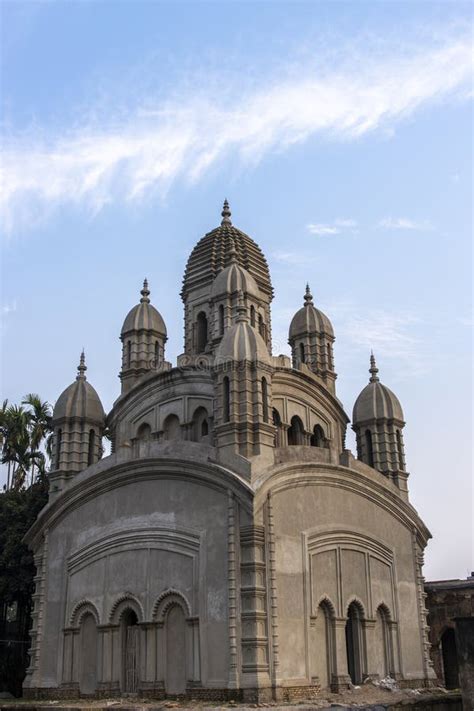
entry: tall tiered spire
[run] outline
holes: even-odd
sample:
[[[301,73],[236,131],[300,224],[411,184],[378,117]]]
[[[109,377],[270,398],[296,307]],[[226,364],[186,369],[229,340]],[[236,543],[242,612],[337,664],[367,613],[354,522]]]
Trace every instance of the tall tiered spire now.
[[[370,367],[369,371],[371,375],[370,380],[370,382],[378,382],[379,380],[378,373],[378,369],[376,365],[375,357],[372,351],[371,350],[370,363]]]
[[[141,291],[141,296],[140,303],[150,303],[149,294],[150,296],[150,291],[149,291],[147,278],[145,278],[143,283],[143,287]]]
[[[87,370],[87,366],[85,364],[85,356],[84,349],[83,349],[80,356],[80,361],[77,369],[78,373],[76,377],[77,380],[86,380],[85,371]]]
[[[224,200],[224,201],[222,213],[221,213],[223,220],[222,218],[221,224],[224,225],[226,224],[231,225],[232,223],[230,217],[231,217],[231,213],[227,199]]]

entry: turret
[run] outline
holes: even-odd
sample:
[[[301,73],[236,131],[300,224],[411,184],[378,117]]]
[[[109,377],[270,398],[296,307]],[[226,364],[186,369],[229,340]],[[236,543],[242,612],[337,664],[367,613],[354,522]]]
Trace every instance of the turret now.
[[[220,225],[200,239],[189,257],[183,282],[182,297],[185,310],[185,339],[184,350],[188,364],[195,359],[200,363],[204,354],[213,356],[226,330],[236,319],[238,294],[242,291],[251,322],[265,341],[267,350],[271,351],[271,329],[270,308],[273,292],[267,262],[258,245],[246,234],[232,224],[229,204],[225,199]]]
[[[87,369],[84,352],[82,352],[80,358],[76,380],[67,388],[63,392],[58,399],[54,408],[52,423],[54,435],[51,471],[59,471],[69,474],[76,473],[97,462],[102,457],[102,449],[101,442],[105,424],[105,414],[99,397],[96,391],[87,380],[85,373]]]
[[[328,317],[321,311],[314,306],[313,299],[309,286],[307,284],[304,299],[304,305],[295,315],[292,320],[289,331],[289,343],[292,350],[293,366],[297,369],[302,362],[314,373],[322,378],[334,394],[336,374],[334,368],[333,344],[335,339],[332,325]]]
[[[368,384],[358,396],[353,409],[353,429],[356,434],[358,459],[378,470],[393,481],[407,497],[407,477],[402,430],[405,424],[402,408],[396,395],[386,386],[380,382],[374,355],[370,356],[370,379]]]
[[[271,419],[271,377],[272,373],[271,360],[265,341],[256,329],[250,323],[242,292],[238,302],[236,322],[226,331],[216,352],[214,371],[216,386],[215,434],[218,446],[248,457],[269,453],[273,446],[275,429]]]
[[[120,337],[122,342],[122,365],[120,377],[122,384],[122,393],[128,392],[140,378],[151,371],[162,369],[164,362],[164,351],[167,338],[167,331],[163,318],[156,308],[150,304],[150,292],[146,278],[141,293],[140,302],[130,310],[123,324]]]

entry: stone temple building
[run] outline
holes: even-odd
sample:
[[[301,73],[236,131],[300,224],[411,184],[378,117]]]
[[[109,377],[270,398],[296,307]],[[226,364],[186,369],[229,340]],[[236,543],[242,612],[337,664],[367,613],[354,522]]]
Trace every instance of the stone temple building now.
[[[148,697],[186,695],[190,698],[262,700],[306,698],[323,689],[339,690],[390,674],[403,686],[430,685],[435,677],[430,660],[422,573],[423,551],[431,535],[409,502],[403,437],[404,415],[397,397],[380,380],[373,356],[370,363],[370,379],[354,405],[352,423],[357,439],[357,459],[344,446],[349,419],[336,395],[335,335],[330,320],[315,306],[309,287],[288,328],[292,357],[271,354],[272,283],[266,259],[254,240],[233,225],[226,201],[221,224],[198,241],[187,262],[181,295],[184,306],[184,352],[173,366],[166,359],[167,328],[144,282],[139,301],[126,316],[122,328],[121,392],[108,415],[88,378],[83,354],[75,381],[61,394],[54,409],[54,449],[49,502],[26,537],[37,566],[30,667],[23,688],[29,697],[132,694]],[[102,458],[102,439],[106,431],[112,443],[110,456]]]

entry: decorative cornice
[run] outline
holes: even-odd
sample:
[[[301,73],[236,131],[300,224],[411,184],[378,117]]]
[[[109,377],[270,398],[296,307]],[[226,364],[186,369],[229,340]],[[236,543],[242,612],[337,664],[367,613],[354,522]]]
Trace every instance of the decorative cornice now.
[[[410,531],[416,529],[420,545],[424,548],[432,535],[419,516],[413,506],[403,500],[397,492],[390,490],[394,485],[387,481],[374,481],[374,478],[360,472],[341,465],[292,462],[283,464],[268,470],[254,483],[255,493],[255,511],[259,511],[263,506],[269,490],[274,494],[289,489],[310,485],[335,487],[364,497],[387,511],[397,519]],[[383,476],[373,472],[376,477]]]
[[[26,534],[24,540],[34,551],[41,544],[43,529],[55,525],[72,510],[77,508],[101,494],[129,484],[137,485],[139,481],[159,479],[167,479],[182,480],[188,483],[198,483],[226,495],[229,488],[247,511],[252,512],[253,491],[250,486],[243,478],[224,467],[214,463],[202,463],[194,460],[156,458],[123,461],[105,470],[97,464],[97,471],[88,474],[86,478],[77,475],[78,480],[41,511],[36,521]]]

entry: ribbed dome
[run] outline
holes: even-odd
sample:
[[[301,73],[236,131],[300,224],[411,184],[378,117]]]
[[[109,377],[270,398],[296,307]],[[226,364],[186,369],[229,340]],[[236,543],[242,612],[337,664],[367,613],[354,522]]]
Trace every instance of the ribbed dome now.
[[[166,337],[167,332],[165,324],[161,315],[155,307],[151,305],[149,297],[150,292],[148,288],[148,281],[145,279],[141,295],[140,303],[133,307],[127,315],[123,324],[121,331],[122,336],[132,331],[148,330],[156,332]]]
[[[262,296],[255,280],[248,271],[239,264],[237,260],[237,256],[233,240],[231,239],[229,258],[230,264],[218,274],[213,283],[211,291],[211,298],[216,298],[228,294],[235,294],[236,292],[248,294],[258,299]]]
[[[188,260],[183,283],[182,295],[183,299],[191,289],[204,285],[212,283],[216,277],[226,266],[233,242],[235,247],[237,263],[249,272],[256,282],[258,286],[269,299],[273,299],[273,291],[267,262],[262,252],[256,243],[246,234],[232,225],[230,218],[231,214],[226,200],[222,214],[223,219],[220,226],[205,235],[194,248]]]
[[[309,288],[307,285],[305,296],[305,305],[296,313],[291,322],[289,332],[289,336],[290,340],[307,333],[324,333],[334,338],[334,333],[332,325],[328,317],[322,312],[314,306]]]
[[[78,374],[75,382],[65,389],[58,399],[54,408],[53,415],[53,423],[65,419],[81,419],[85,420],[89,423],[95,423],[103,427],[105,419],[105,413],[99,397],[96,391],[91,384],[87,382],[85,374],[86,367],[85,362],[84,353],[82,353],[78,370]]]
[[[371,376],[369,384],[362,390],[357,399],[354,406],[352,419],[354,425],[376,419],[380,419],[397,420],[404,423],[404,417],[401,405],[395,394],[386,386],[380,382],[377,374],[378,370],[375,363],[375,358],[371,355],[371,366],[370,370]]]
[[[270,356],[266,345],[263,339],[258,332],[248,322],[245,306],[241,303],[238,308],[239,314],[236,322],[231,328],[227,330],[216,352],[216,363],[223,362],[230,360],[237,361],[258,361],[270,363]]]

